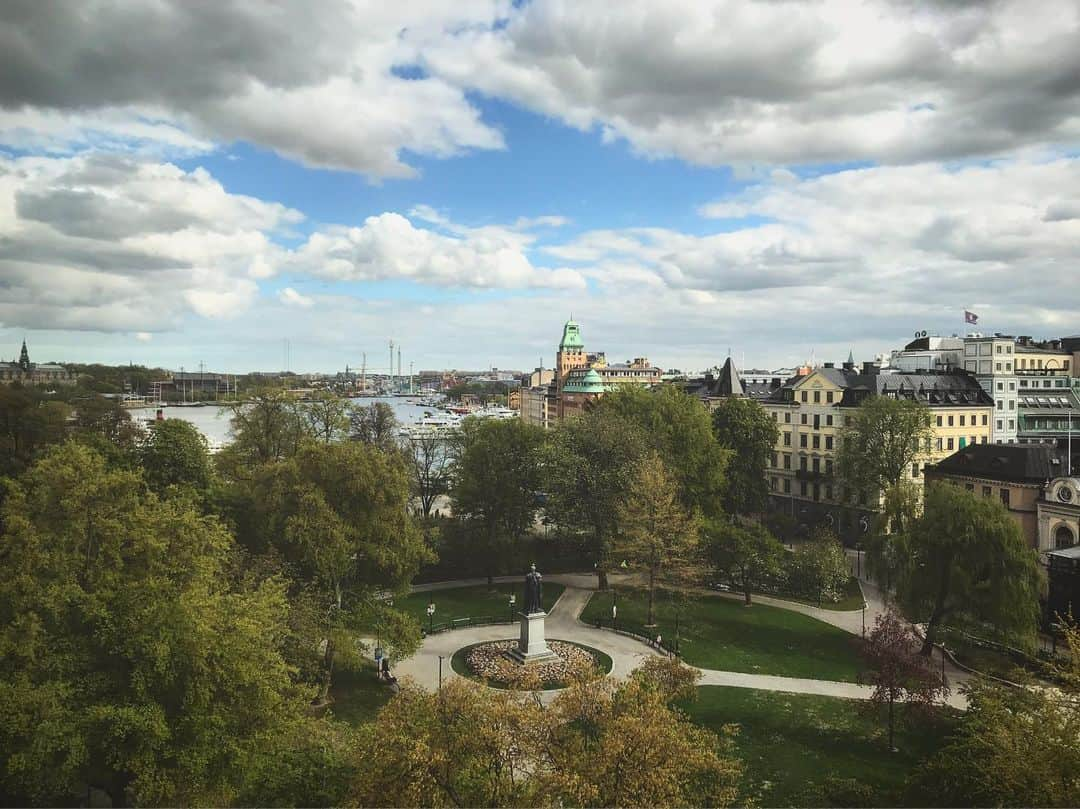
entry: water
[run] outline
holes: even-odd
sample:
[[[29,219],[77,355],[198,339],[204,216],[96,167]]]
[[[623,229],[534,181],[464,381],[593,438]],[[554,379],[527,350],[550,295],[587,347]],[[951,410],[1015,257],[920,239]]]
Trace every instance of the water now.
[[[167,406],[163,408],[165,419],[177,418],[190,422],[200,430],[212,446],[217,447],[223,446],[231,442],[230,429],[231,409],[226,407],[208,405],[201,407],[183,407]],[[354,404],[364,406],[379,402],[388,403],[393,409],[396,417],[403,425],[417,422],[428,412],[432,412],[432,408],[419,405],[416,400],[409,400],[402,397],[365,397],[351,400]],[[132,410],[132,417],[137,420],[154,418],[156,408],[140,408]]]

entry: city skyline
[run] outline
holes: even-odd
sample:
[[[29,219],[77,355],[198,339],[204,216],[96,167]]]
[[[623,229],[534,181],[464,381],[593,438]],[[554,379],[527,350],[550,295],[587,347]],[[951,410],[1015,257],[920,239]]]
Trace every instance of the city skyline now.
[[[915,331],[1074,335],[1075,268],[1080,257],[1080,91],[1076,77],[1080,11],[1071,3],[1046,4],[1036,16],[1023,4],[748,4],[622,5],[615,26],[608,6],[531,3],[476,2],[376,10],[342,4],[207,7],[176,2],[138,8],[103,2],[79,13],[51,4],[0,7],[10,47],[2,48],[0,92],[0,359],[14,359],[25,336],[36,360],[144,364],[174,369],[331,371],[367,362],[377,374],[392,338],[415,368],[528,368],[552,362],[561,325],[573,314],[587,343],[619,361],[644,354],[659,367],[701,370],[725,359],[770,368],[898,349]],[[225,50],[206,46],[223,29],[232,32]],[[979,314],[977,327],[964,325],[964,310]]]

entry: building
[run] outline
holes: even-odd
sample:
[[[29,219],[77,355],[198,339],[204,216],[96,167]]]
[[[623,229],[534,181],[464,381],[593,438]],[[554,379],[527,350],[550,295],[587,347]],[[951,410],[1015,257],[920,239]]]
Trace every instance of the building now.
[[[549,403],[551,396],[549,386],[535,386],[521,389],[521,418],[525,421],[548,429],[550,416]]]
[[[976,376],[983,389],[993,398],[995,408],[992,421],[991,442],[999,444],[1017,443],[1019,416],[1018,399],[1019,347],[1011,336],[997,334],[991,337],[972,335],[965,337],[963,342],[964,358],[964,370]]]
[[[1058,524],[1040,526],[1040,504],[1046,500],[1051,483],[1065,473],[1066,461],[1063,453],[1052,447],[1020,444],[1008,445],[981,444],[968,446],[925,469],[926,482],[938,480],[953,483],[982,496],[999,498],[1017,522],[1030,546],[1044,551],[1057,545],[1052,535]],[[1046,514],[1042,521],[1050,519]]]
[[[25,339],[21,347],[20,356],[17,362],[0,363],[0,384],[10,384],[16,382],[24,384],[66,385],[76,384],[77,376],[62,365],[31,363]]]
[[[745,376],[737,370],[729,356],[722,367],[710,369],[702,376],[685,381],[682,385],[683,391],[700,399],[708,410],[712,410],[718,401],[731,397],[760,399],[766,397],[781,386],[784,380],[779,376],[775,376],[768,372],[757,370],[750,372],[752,376]]]
[[[986,444],[990,438],[990,419],[995,405],[973,376],[963,372],[941,373],[881,373],[877,365],[865,362],[860,370],[851,358],[839,368],[829,362],[805,375],[793,377],[760,402],[772,414],[781,431],[768,471],[773,510],[788,513],[800,527],[827,524],[849,541],[869,530],[870,518],[879,505],[875,502],[855,505],[844,497],[835,473],[836,454],[840,433],[850,413],[871,396],[884,396],[921,402],[932,410],[934,438],[925,455],[911,468],[911,481],[923,483],[923,468],[971,444]]]
[[[605,353],[586,352],[578,324],[571,320],[566,322],[556,355],[554,377],[549,386],[548,406],[548,425],[552,418],[561,418],[582,413],[588,402],[596,399],[615,386],[631,384],[646,385],[659,384],[663,370],[652,365],[646,357],[638,357],[625,363],[608,364]]]

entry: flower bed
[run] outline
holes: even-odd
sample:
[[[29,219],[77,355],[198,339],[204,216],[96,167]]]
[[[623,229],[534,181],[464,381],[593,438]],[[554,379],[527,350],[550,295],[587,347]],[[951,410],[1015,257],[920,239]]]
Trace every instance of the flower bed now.
[[[510,657],[509,652],[518,646],[516,640],[486,642],[464,648],[454,655],[452,664],[456,672],[486,680],[491,685],[506,687],[525,686],[529,683],[539,683],[542,689],[562,688],[573,677],[593,671],[608,673],[612,664],[610,657],[596,650],[565,641],[552,640],[547,643],[557,659],[526,664],[522,664]]]

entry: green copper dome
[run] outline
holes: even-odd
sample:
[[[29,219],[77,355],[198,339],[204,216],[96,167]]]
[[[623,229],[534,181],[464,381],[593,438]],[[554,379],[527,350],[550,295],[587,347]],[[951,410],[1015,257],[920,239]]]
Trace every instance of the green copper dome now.
[[[573,380],[562,389],[566,392],[577,393],[603,393],[606,389],[600,376],[595,369],[590,369],[582,378]]]
[[[580,331],[578,324],[571,320],[565,323],[563,333],[559,348],[561,350],[580,351],[584,349],[584,344],[581,338]]]

